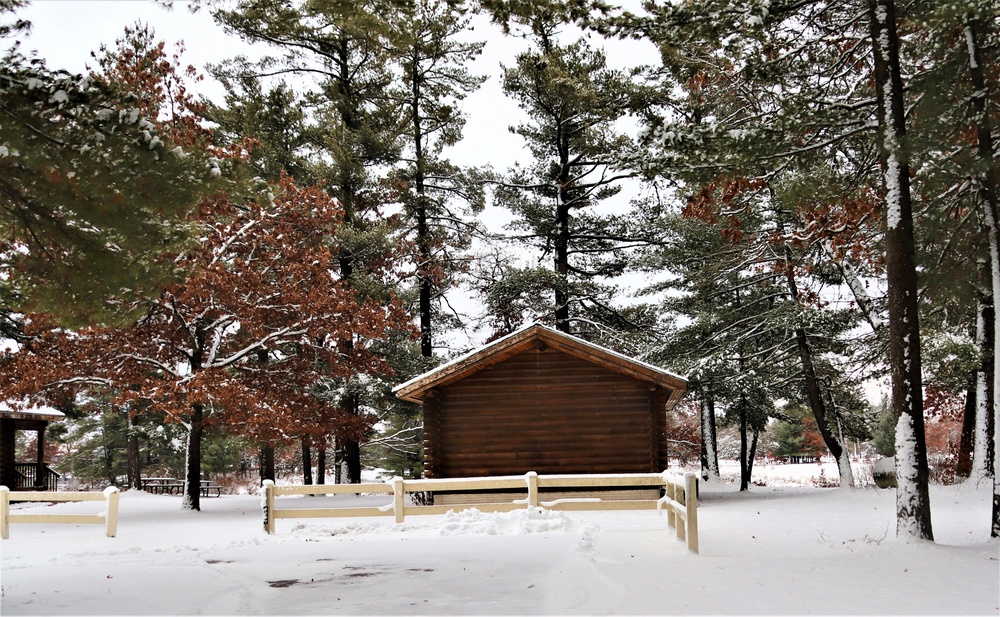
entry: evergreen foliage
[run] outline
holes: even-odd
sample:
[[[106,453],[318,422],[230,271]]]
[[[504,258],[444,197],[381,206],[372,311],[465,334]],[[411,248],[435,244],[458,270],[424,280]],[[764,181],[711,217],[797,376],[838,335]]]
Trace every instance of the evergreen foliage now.
[[[218,188],[225,164],[206,150],[190,147],[143,108],[130,84],[106,80],[98,75],[76,75],[48,68],[42,59],[24,56],[15,43],[0,56],[0,250],[0,312],[49,311],[67,326],[88,323],[125,323],[142,310],[137,301],[156,295],[162,286],[179,278],[169,255],[189,245],[192,231],[188,218],[201,197]],[[5,36],[25,30],[30,26],[21,20],[3,25]],[[0,9],[0,19],[7,20],[20,3],[5,3]]]
[[[608,214],[597,206],[620,195],[622,181],[635,175],[620,164],[632,147],[632,140],[618,128],[618,122],[631,110],[632,75],[608,68],[604,53],[590,46],[584,38],[565,45],[558,40],[559,23],[544,13],[527,20],[533,49],[517,56],[515,65],[504,69],[503,89],[527,113],[528,121],[510,129],[524,139],[533,161],[513,167],[496,191],[497,202],[514,214],[515,220],[510,226],[516,240],[535,248],[549,264],[554,275],[549,284],[552,301],[547,320],[564,332],[590,331],[611,321],[607,318],[616,312],[612,304],[617,289],[604,282],[625,272],[629,249],[635,243],[627,224],[627,213]],[[535,284],[545,281],[543,276],[530,275],[525,280]],[[520,276],[533,271],[519,268],[512,270]]]

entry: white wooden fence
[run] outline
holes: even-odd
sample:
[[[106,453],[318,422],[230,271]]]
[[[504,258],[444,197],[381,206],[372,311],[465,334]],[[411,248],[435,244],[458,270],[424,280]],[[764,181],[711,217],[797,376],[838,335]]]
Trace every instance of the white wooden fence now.
[[[556,475],[540,476],[533,471],[521,476],[509,476],[482,478],[433,479],[405,480],[398,476],[381,483],[277,486],[270,480],[265,481],[262,490],[262,502],[264,529],[269,535],[274,533],[276,519],[393,516],[399,524],[409,515],[443,514],[447,512],[475,508],[483,512],[508,512],[529,507],[541,507],[554,510],[617,510],[668,509],[668,524],[677,529],[677,538],[686,540],[690,551],[698,553],[697,508],[697,474],[689,473],[682,477],[672,474]],[[382,506],[314,508],[277,507],[276,496],[350,494],[387,494],[393,500]],[[406,502],[406,493],[497,491],[527,492],[524,498],[502,503],[471,503],[440,505],[415,505]],[[624,488],[644,487],[665,489],[666,496],[658,500],[643,499],[603,500],[598,497],[575,497],[544,500],[539,497],[539,488],[589,491]]]
[[[681,540],[686,540],[689,550],[695,553],[699,552],[697,509],[697,474],[693,472],[687,472],[682,476],[668,475],[665,471],[664,475],[665,485],[665,495],[657,503],[657,508],[661,513],[664,506],[668,509],[668,524],[676,529],[676,537]]]
[[[107,537],[115,537],[117,530],[119,491],[116,487],[108,487],[102,492],[60,492],[38,491],[11,491],[5,486],[0,486],[0,538],[9,539],[9,523],[83,524],[105,524]],[[9,506],[11,501],[63,502],[106,501],[107,506],[104,512],[97,514],[65,514],[11,513]]]

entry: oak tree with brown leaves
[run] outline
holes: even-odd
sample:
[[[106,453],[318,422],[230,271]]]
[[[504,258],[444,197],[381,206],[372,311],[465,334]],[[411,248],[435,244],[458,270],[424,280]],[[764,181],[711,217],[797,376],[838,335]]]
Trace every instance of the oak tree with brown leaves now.
[[[112,390],[115,404],[127,405],[142,401],[188,431],[185,508],[200,509],[200,446],[203,429],[212,423],[261,440],[282,440],[329,433],[356,440],[375,422],[373,417],[348,413],[315,397],[309,389],[322,377],[388,373],[389,366],[369,348],[387,329],[406,330],[409,318],[395,299],[388,303],[362,299],[346,284],[339,270],[335,237],[343,213],[338,204],[319,188],[298,188],[286,178],[275,188],[274,198],[262,204],[239,204],[220,198],[202,204],[199,222],[204,233],[199,249],[178,257],[178,263],[190,273],[184,282],[167,288],[157,300],[148,303],[146,314],[128,329],[91,328],[72,333],[56,329],[42,316],[29,319],[30,340],[16,353],[6,354],[2,393],[8,397],[50,401],[96,388]],[[342,343],[346,337],[354,342],[348,349]],[[393,275],[389,266],[380,274]]]

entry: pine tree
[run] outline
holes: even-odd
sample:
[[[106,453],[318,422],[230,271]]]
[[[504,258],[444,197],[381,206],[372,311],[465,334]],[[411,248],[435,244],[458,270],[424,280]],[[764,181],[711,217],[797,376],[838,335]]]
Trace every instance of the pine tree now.
[[[408,221],[415,229],[419,322],[421,334],[421,356],[431,358],[433,351],[434,320],[443,313],[436,309],[444,292],[453,282],[454,273],[460,269],[460,253],[471,245],[471,238],[483,234],[468,218],[484,208],[482,186],[468,172],[443,158],[443,150],[461,140],[465,119],[460,106],[465,97],[479,87],[485,77],[471,75],[466,66],[481,53],[483,43],[465,43],[458,38],[469,30],[469,19],[453,5],[437,0],[419,0],[402,9],[390,20],[393,28],[393,54],[399,65],[398,91],[399,103],[407,118],[403,131],[405,143],[403,158],[407,165],[398,175],[410,187],[403,197]]]
[[[510,129],[523,137],[534,160],[525,167],[515,166],[496,192],[496,200],[515,214],[514,239],[534,246],[550,261],[554,277],[551,291],[554,300],[551,315],[555,327],[565,332],[584,330],[605,320],[602,315],[615,312],[611,304],[615,289],[599,281],[621,275],[627,264],[625,253],[633,241],[626,227],[627,215],[601,214],[598,205],[619,195],[622,181],[634,174],[623,170],[619,163],[631,146],[631,140],[617,129],[616,123],[628,114],[632,101],[630,75],[607,68],[605,55],[582,39],[568,44],[561,44],[556,36],[559,24],[542,15],[529,23],[533,48],[517,57],[515,66],[504,69],[503,88],[529,116],[529,121]]]
[[[6,50],[0,64],[0,215],[1,314],[9,316],[11,311],[52,311],[64,324],[125,323],[141,311],[138,301],[155,295],[162,286],[178,278],[173,263],[163,257],[185,245],[192,238],[187,219],[200,199],[218,187],[225,164],[211,152],[188,143],[157,118],[157,110],[147,110],[136,102],[134,85],[49,69],[41,59],[24,57],[16,45]],[[4,24],[2,34],[6,36],[28,29],[29,23]],[[6,3],[0,9],[0,19],[7,19],[22,3]]]
[[[253,77],[252,68],[242,61],[234,61],[230,64],[211,67],[211,72],[226,90],[224,106],[208,105],[205,111],[206,117],[218,125],[215,134],[216,141],[235,147],[245,146],[247,150],[247,165],[258,176],[270,182],[278,181],[283,173],[304,184],[314,184],[320,180],[313,171],[311,160],[315,155],[313,143],[313,128],[307,124],[306,103],[284,80],[270,86]]]
[[[908,160],[905,149],[906,123],[894,0],[869,0],[868,13],[874,57],[874,72],[878,113],[880,166],[883,172],[886,209],[886,265],[889,294],[889,362],[892,373],[892,404],[897,417],[896,439],[897,505],[897,535],[933,540],[928,490],[928,470],[924,432],[923,399],[914,237]]]
[[[682,325],[671,329],[663,344],[649,351],[644,359],[684,372],[696,385],[699,397],[710,407],[721,406],[727,423],[738,424],[741,440],[741,491],[749,488],[757,439],[775,412],[774,400],[787,394],[775,385],[788,379],[787,369],[795,355],[786,332],[787,317],[780,317],[787,309],[783,291],[767,284],[773,273],[759,273],[740,251],[741,238],[727,237],[722,223],[708,224],[696,219],[674,215],[661,247],[647,257],[647,267],[655,270],[669,263],[677,276],[649,291],[666,292],[663,302],[665,314],[682,316]]]
[[[732,83],[728,99],[746,99],[745,92],[754,92],[755,105],[743,107],[699,106],[701,99],[693,97],[689,114],[656,117],[648,138],[661,148],[652,171],[711,182],[713,173],[734,182],[746,177],[772,185],[788,177],[819,178],[820,199],[805,199],[794,205],[806,215],[792,230],[797,241],[830,243],[832,259],[853,250],[854,239],[843,231],[878,229],[879,215],[889,211],[889,233],[885,235],[889,285],[889,366],[893,368],[897,411],[914,430],[899,437],[906,445],[903,466],[914,471],[900,491],[900,533],[930,537],[926,496],[926,460],[919,409],[920,389],[915,275],[912,232],[909,226],[907,174],[903,172],[909,150],[902,148],[902,94],[896,57],[895,18],[885,18],[892,6],[856,2],[832,3],[821,1],[768,3],[707,0],[703,2],[652,6],[649,15],[615,21],[622,31],[658,42],[666,65],[694,68],[680,84],[693,80],[697,86],[718,75]],[[829,180],[848,185],[841,198],[823,203]],[[892,178],[880,188],[882,173],[874,173],[875,160]],[[852,217],[851,202],[864,205],[862,218]],[[859,247],[862,252],[874,252],[878,245],[868,242]],[[903,200],[901,217],[897,214],[898,197]],[[873,124],[881,127],[878,136],[870,130]],[[885,35],[893,40],[884,49]],[[836,226],[837,217],[847,224]]]

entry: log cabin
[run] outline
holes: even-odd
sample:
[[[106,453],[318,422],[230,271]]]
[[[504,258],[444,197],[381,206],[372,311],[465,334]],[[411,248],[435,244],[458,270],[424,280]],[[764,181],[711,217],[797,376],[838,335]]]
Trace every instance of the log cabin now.
[[[667,416],[686,390],[685,378],[537,323],[533,324],[395,387],[396,397],[422,405],[424,417],[424,477],[437,478],[520,475],[530,471],[546,474],[648,473],[665,471],[668,463]]]

